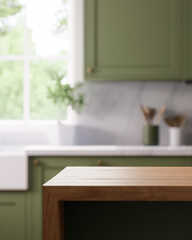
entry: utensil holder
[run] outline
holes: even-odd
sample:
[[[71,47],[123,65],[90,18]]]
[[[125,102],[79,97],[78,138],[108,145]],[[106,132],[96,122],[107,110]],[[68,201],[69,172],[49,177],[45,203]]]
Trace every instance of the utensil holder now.
[[[159,143],[159,126],[155,125],[148,125],[150,124],[143,126],[143,144],[146,145],[158,145]]]
[[[169,145],[172,146],[177,146],[181,145],[181,128],[179,127],[169,127]]]

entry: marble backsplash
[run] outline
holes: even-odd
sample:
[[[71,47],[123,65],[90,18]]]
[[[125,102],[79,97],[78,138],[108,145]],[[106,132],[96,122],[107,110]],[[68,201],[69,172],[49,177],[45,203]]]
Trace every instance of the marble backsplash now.
[[[85,89],[86,97],[86,106],[83,113],[78,118],[78,126],[76,129],[74,137],[74,144],[83,145],[89,145],[93,144],[100,145],[142,145],[142,128],[145,123],[145,121],[140,109],[140,105],[145,105],[159,109],[163,104],[167,108],[165,116],[171,116],[179,114],[183,114],[187,116],[187,121],[182,131],[183,140],[182,141],[184,145],[192,145],[192,85],[181,82],[111,82],[93,82],[91,83],[86,83]],[[168,128],[164,121],[161,121],[160,126],[160,145],[168,145]]]

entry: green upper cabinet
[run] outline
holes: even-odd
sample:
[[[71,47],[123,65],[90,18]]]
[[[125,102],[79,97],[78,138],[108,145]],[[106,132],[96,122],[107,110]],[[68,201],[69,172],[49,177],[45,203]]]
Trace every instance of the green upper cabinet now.
[[[182,30],[182,0],[85,0],[85,79],[102,80],[181,80],[183,75]],[[190,36],[192,40],[192,32]]]
[[[186,67],[186,73],[185,78],[188,80],[192,80],[192,0],[185,0],[185,9],[184,13],[185,19],[185,34],[186,32],[185,41],[186,39],[185,43],[186,43],[185,53],[186,59],[185,57]]]

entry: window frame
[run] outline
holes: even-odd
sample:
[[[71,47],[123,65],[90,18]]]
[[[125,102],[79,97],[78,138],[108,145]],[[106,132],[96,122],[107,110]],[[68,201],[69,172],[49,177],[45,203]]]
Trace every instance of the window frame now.
[[[49,59],[50,60],[66,60],[66,56],[52,57],[45,57],[33,56],[29,54],[29,31],[25,23],[24,36],[24,53],[21,55],[0,55],[0,61],[23,61],[24,65],[23,80],[23,119],[19,120],[13,119],[10,120],[0,119],[0,132],[2,127],[14,127],[20,126],[25,128],[27,125],[32,126],[36,126],[44,124],[49,125],[54,125],[60,123],[67,125],[76,124],[77,122],[77,115],[69,108],[67,111],[67,117],[65,120],[59,121],[57,119],[53,120],[31,120],[30,117],[30,62],[32,61]],[[84,81],[84,76],[83,72],[84,64],[84,18],[84,0],[70,0],[69,25],[70,44],[69,51],[70,58],[68,66],[68,79],[70,79],[70,83],[74,83],[77,81]]]

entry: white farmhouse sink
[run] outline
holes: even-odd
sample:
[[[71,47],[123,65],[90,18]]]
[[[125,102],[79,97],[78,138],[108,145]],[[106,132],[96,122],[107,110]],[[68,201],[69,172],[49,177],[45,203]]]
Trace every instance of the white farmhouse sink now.
[[[23,152],[18,152],[10,150],[9,151],[4,149],[0,148],[0,191],[7,190],[27,190],[28,188],[28,162],[27,158],[23,150]]]

